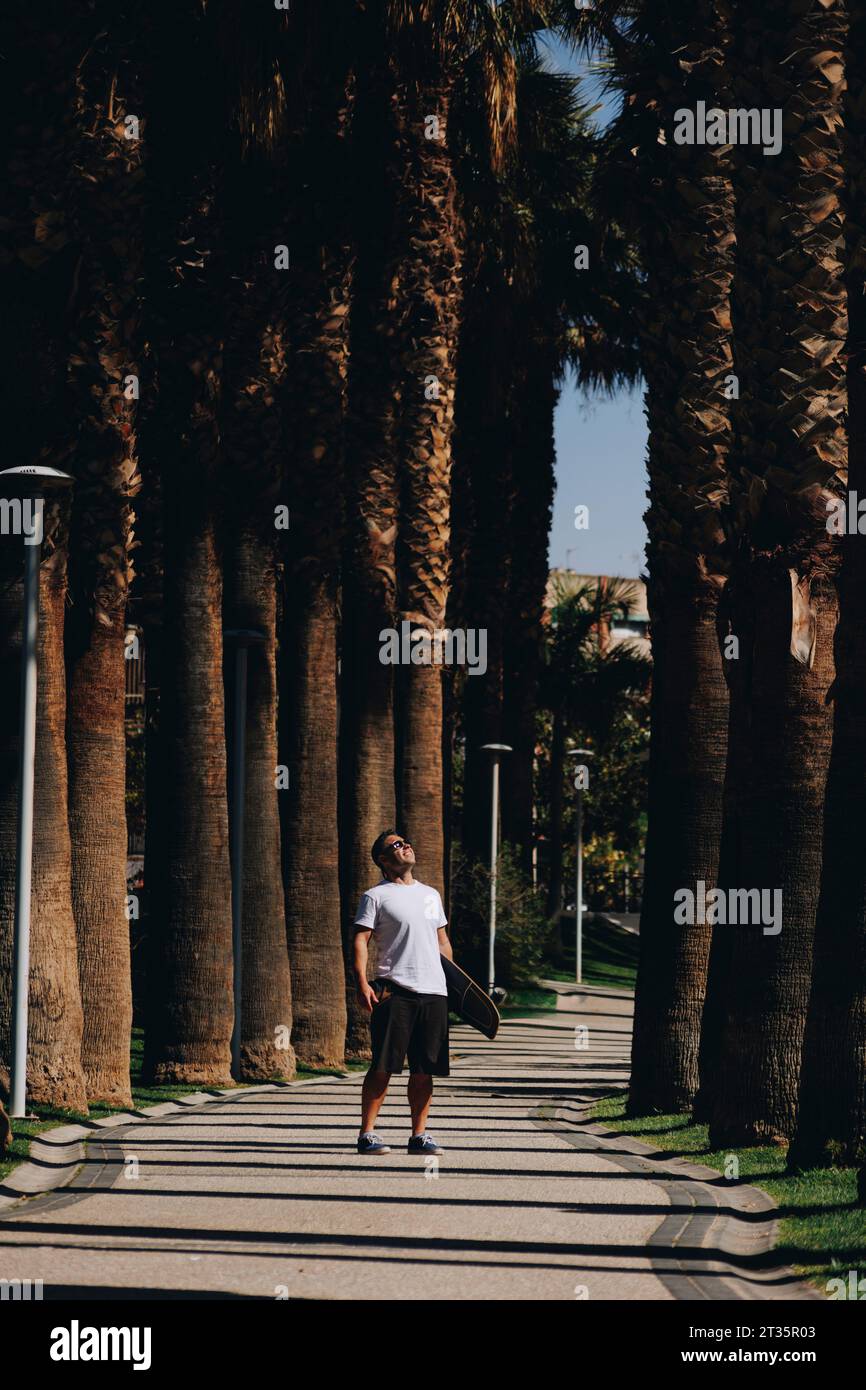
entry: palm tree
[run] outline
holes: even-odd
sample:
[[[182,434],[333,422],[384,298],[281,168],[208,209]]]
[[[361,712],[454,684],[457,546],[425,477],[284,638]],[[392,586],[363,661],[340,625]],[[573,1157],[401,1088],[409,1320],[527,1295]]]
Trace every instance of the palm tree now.
[[[458,273],[462,239],[453,168],[454,137],[448,135],[448,114],[461,63],[483,67],[480,99],[488,132],[486,156],[500,161],[505,142],[500,120],[509,113],[511,69],[505,30],[538,6],[503,7],[500,15],[483,0],[464,5],[427,0],[418,6],[380,0],[366,8],[361,29],[354,136],[364,179],[353,312],[347,444],[349,489],[348,542],[344,577],[341,734],[345,791],[342,811],[344,919],[347,926],[370,875],[369,846],[382,827],[398,820],[420,836],[421,869],[427,879],[444,887],[445,725],[441,668],[414,666],[399,674],[394,748],[395,686],[393,669],[379,662],[380,633],[406,619],[429,629],[445,625],[450,541],[451,452],[460,292]],[[358,1014],[350,979],[348,1050],[360,1056],[367,1047],[367,1020]],[[500,102],[498,79],[506,85]]]
[[[159,757],[150,761],[146,855],[150,958],[144,1073],[156,1081],[228,1085],[233,1021],[231,909],[222,661],[222,585],[216,509],[224,320],[224,263],[217,216],[217,168],[226,126],[215,20],[193,0],[186,0],[174,10],[170,45],[154,37],[148,97],[151,188],[147,234],[150,321],[158,392],[148,427],[149,457],[158,460],[162,506],[163,578],[162,632],[158,634],[160,679]],[[188,118],[190,101],[199,114],[193,129]]]
[[[244,209],[244,216],[231,221],[229,253],[237,269],[232,279],[223,404],[222,442],[226,471],[224,494],[226,523],[224,604],[225,628],[257,631],[263,640],[247,647],[245,836],[243,849],[242,982],[240,1078],[254,1081],[295,1074],[295,1055],[291,1045],[292,991],[286,935],[277,780],[277,682],[276,675],[277,535],[274,511],[282,502],[283,434],[280,400],[286,389],[288,328],[285,295],[275,291],[268,252],[284,235],[273,213],[285,174],[269,139],[254,141],[240,121],[243,157],[234,165],[227,205]],[[227,744],[234,738],[234,653],[227,647],[225,673]],[[235,789],[229,777],[230,828]]]
[[[65,680],[63,661],[63,624],[66,594],[66,540],[60,518],[47,509],[39,589],[38,685],[33,848],[27,1088],[28,1101],[86,1111],[87,1103],[81,1055],[83,1024],[71,887],[71,849],[66,811]],[[19,710],[16,692],[20,689],[22,592],[19,536],[3,538],[2,611],[0,661],[10,735],[4,742],[0,822],[3,851],[0,860],[0,900],[4,927],[2,945],[2,1078],[8,1089],[11,1039],[12,926],[15,900],[18,758],[17,737]],[[21,444],[24,438],[9,412],[9,439]],[[37,453],[33,461],[47,458]]]
[[[75,109],[78,137],[67,200],[71,223],[81,255],[71,307],[76,325],[76,343],[70,362],[78,434],[74,471],[76,478],[70,542],[70,605],[66,622],[68,798],[72,856],[72,886],[84,1020],[82,1055],[89,1099],[131,1105],[129,1068],[132,1009],[129,924],[125,910],[127,841],[125,807],[125,653],[126,605],[131,574],[132,514],[130,500],[137,488],[136,394],[130,388],[130,376],[140,379],[142,345],[138,329],[141,266],[142,138],[128,139],[126,117],[142,117],[138,47],[140,36],[133,15],[99,3],[91,8],[92,40],[76,70]]]
[[[78,251],[63,200],[77,141],[74,69],[68,54],[87,50],[87,24],[68,29],[69,13],[58,4],[40,12],[5,13],[2,22],[2,51],[14,54],[0,100],[0,124],[7,153],[5,214],[0,235],[0,263],[3,269],[2,400],[6,449],[11,464],[39,463],[68,469],[74,445],[67,378],[70,339],[66,308],[74,288]],[[28,1056],[28,1097],[35,1102],[87,1109],[81,1060],[82,1017],[71,881],[71,853],[67,813],[63,624],[67,588],[65,528],[55,510],[46,508],[45,533],[40,571],[37,723]],[[7,1085],[11,1036],[12,925],[15,887],[15,844],[21,640],[21,538],[14,536],[3,539],[0,627],[0,674],[6,713],[0,763],[0,1074]],[[40,111],[40,122],[32,122],[29,112]]]
[[[399,89],[403,166],[397,200],[401,244],[400,285],[403,307],[400,351],[404,398],[398,447],[406,463],[402,474],[398,536],[398,623],[411,622],[413,633],[444,628],[448,590],[451,446],[456,388],[456,352],[460,323],[462,230],[458,227],[456,189],[447,130],[458,54],[465,57],[465,35],[453,5],[443,3],[406,16]],[[444,892],[444,799],[441,736],[443,722],[442,673],[433,663],[397,669],[397,820],[417,837],[420,869],[425,881]],[[425,118],[430,114],[438,124],[438,135],[429,139]]]
[[[455,612],[448,625],[473,627],[486,632],[486,672],[469,676],[462,682],[462,727],[465,744],[461,847],[470,860],[485,861],[489,842],[489,765],[480,749],[484,743],[503,741],[503,688],[508,579],[512,559],[506,543],[512,516],[512,461],[509,444],[508,394],[513,375],[504,359],[514,341],[512,304],[500,265],[488,264],[469,279],[459,351],[456,454],[464,453],[461,462],[468,480],[472,525],[465,542],[466,572],[460,595],[460,623]]]
[[[345,25],[344,7],[332,2],[298,19],[289,34],[308,44],[314,57],[307,61],[288,48],[285,71],[293,116],[291,162],[293,216],[290,220],[292,267],[287,291],[288,367],[282,395],[287,463],[282,478],[283,495],[291,501],[291,525],[282,548],[283,576],[279,630],[279,762],[288,768],[289,788],[280,794],[287,937],[293,984],[293,1041],[298,1060],[313,1066],[343,1065],[347,1017],[340,895],[336,886],[340,857],[338,789],[339,716],[337,687],[340,561],[345,529],[344,437],[351,292],[354,261],[345,196],[351,173],[350,138],[355,99],[352,44],[355,28]],[[325,43],[330,62],[318,70],[311,94],[291,90],[320,58]]]
[[[648,587],[653,651],[652,732],[649,778],[649,815],[629,1104],[630,1113],[687,1109],[698,1087],[698,1053],[711,935],[708,925],[678,927],[673,920],[674,892],[683,885],[717,882],[727,741],[728,697],[717,638],[717,610],[727,565],[721,521],[731,429],[726,383],[732,369],[730,307],[734,244],[729,147],[679,143],[674,140],[674,112],[703,101],[716,106],[726,88],[726,28],[715,0],[687,4],[635,5],[626,25],[604,29],[624,104],[612,135],[602,179],[627,193],[621,215],[634,226],[646,279],[638,317],[649,429]]]
[[[465,539],[459,537],[454,556],[469,552],[459,612],[487,631],[487,674],[463,682],[464,781],[462,849],[473,858],[486,858],[490,771],[480,745],[504,739],[514,748],[503,770],[503,834],[518,848],[524,870],[529,870],[532,848],[532,774],[542,638],[542,611],[548,575],[546,544],[553,498],[553,416],[567,362],[585,387],[607,385],[628,375],[624,335],[610,332],[612,315],[605,308],[618,287],[620,248],[612,235],[592,281],[575,273],[572,248],[576,241],[601,244],[601,223],[593,225],[588,207],[596,142],[579,99],[577,79],[545,70],[537,51],[518,51],[515,145],[502,173],[496,176],[483,156],[488,135],[479,125],[478,79],[469,68],[459,93],[458,113],[462,144],[458,173],[467,232],[467,282],[459,364],[457,462],[466,472],[472,494]]]
[[[449,586],[450,486],[459,332],[462,319],[462,266],[465,231],[459,211],[454,164],[455,137],[448,127],[459,70],[474,54],[485,77],[483,96],[490,123],[492,159],[500,164],[514,137],[515,85],[514,38],[542,20],[545,6],[524,0],[508,6],[492,6],[485,0],[427,0],[411,7],[402,0],[385,0],[398,70],[399,134],[403,163],[397,197],[398,249],[402,303],[401,346],[404,403],[399,444],[404,464],[398,537],[398,618],[417,632],[444,628]],[[397,745],[398,821],[414,829],[419,845],[419,866],[427,882],[444,887],[443,693],[441,668],[432,663],[401,667],[398,678]]]
[[[225,611],[227,628],[254,630],[264,635],[264,643],[251,645],[247,651],[246,773],[243,865],[242,996],[239,1080],[269,1080],[275,1075],[291,1078],[295,1071],[295,1052],[289,1041],[292,1027],[292,985],[286,937],[277,779],[276,694],[276,602],[273,512],[239,507],[226,556]],[[234,698],[232,659],[226,653],[226,726],[229,739],[233,736]],[[260,436],[261,423],[246,418],[243,428],[246,437],[237,446],[245,462],[254,456],[247,451]],[[260,371],[249,385],[262,390],[262,376],[273,368],[273,359],[266,344]],[[263,505],[273,487],[272,482],[258,493]],[[226,441],[227,457],[233,456],[228,426]],[[234,788],[229,780],[230,808]]]
[[[509,451],[512,464],[512,489],[520,504],[513,508],[508,538],[512,561],[507,593],[508,621],[504,641],[503,739],[513,750],[504,766],[502,788],[502,837],[514,847],[523,872],[531,872],[533,844],[534,769],[538,732],[538,713],[543,679],[544,631],[544,598],[548,576],[547,540],[553,511],[555,460],[554,415],[560,394],[561,359],[554,340],[530,333],[525,340],[531,349],[511,378],[511,399],[519,408],[514,411]]]
[[[448,626],[478,628],[486,633],[486,672],[453,680],[451,709],[460,709],[464,749],[461,851],[471,861],[486,860],[489,836],[489,765],[481,744],[503,741],[503,691],[508,582],[511,560],[507,542],[513,507],[510,400],[516,351],[515,309],[521,254],[528,251],[521,220],[511,207],[512,187],[520,157],[516,143],[503,167],[491,157],[489,119],[485,104],[483,62],[468,62],[455,92],[455,167],[461,216],[465,229],[462,318],[457,361],[458,390],[455,413],[452,578]]]
[[[813,935],[820,875],[824,793],[830,751],[837,552],[827,528],[827,503],[842,492],[846,469],[844,348],[847,303],[840,259],[843,240],[841,138],[845,10],[835,1],[794,11],[782,4],[736,17],[731,61],[736,106],[767,103],[766,73],[773,73],[773,104],[785,112],[781,153],[766,159],[760,147],[740,147],[733,169],[737,208],[737,251],[734,300],[734,357],[741,393],[736,409],[728,527],[739,543],[724,605],[727,627],[740,641],[740,660],[731,663],[731,764],[725,818],[721,888],[756,888],[782,895],[782,930],[768,934],[760,924],[721,927],[731,945],[727,994],[708,1019],[724,1018],[721,1040],[703,1043],[701,1086],[712,1105],[711,1144],[750,1143],[791,1136],[796,1120],[800,1062],[811,980]]]
[[[866,1155],[866,1034],[864,1030],[866,987],[863,839],[866,798],[862,774],[866,734],[863,693],[866,682],[866,618],[863,611],[866,577],[860,536],[842,538],[841,612],[837,642],[833,744],[826,793],[821,891],[816,922],[814,970],[803,1052],[798,1125],[789,1155],[790,1164],[805,1168],[819,1164],[861,1163]],[[866,10],[860,0],[849,7],[849,29],[844,55],[846,75],[844,164],[846,172],[845,251],[848,309],[847,370],[849,459],[849,489],[859,497],[866,495],[864,468],[866,318],[864,314],[864,180],[863,157],[864,116],[863,77],[866,60]],[[861,1202],[866,1194],[865,1169],[860,1170]]]
[[[460,609],[487,634],[488,675],[463,682],[466,758],[463,827],[464,849],[480,854],[488,780],[478,744],[502,737],[508,562],[500,547],[511,520],[513,490],[509,439],[521,421],[515,395],[525,384],[505,355],[509,325],[533,361],[533,386],[541,392],[540,419],[550,428],[557,395],[552,384],[562,357],[563,325],[562,300],[587,300],[565,284],[566,265],[574,272],[563,238],[587,220],[578,210],[590,167],[590,140],[581,127],[573,81],[541,72],[534,37],[553,7],[540,4],[453,6],[423,6],[423,15],[397,33],[398,54],[416,81],[403,84],[404,139],[418,166],[401,185],[406,225],[420,230],[414,245],[428,251],[423,267],[407,265],[405,277],[410,364],[428,333],[434,389],[420,398],[417,368],[410,379],[418,404],[407,411],[403,451],[410,464],[404,489],[398,556],[402,556],[401,617],[426,628],[442,626],[447,606],[452,392],[434,359],[459,383],[462,442],[468,458],[479,454],[480,466],[469,467],[474,533]],[[439,671],[422,665],[401,672],[398,723],[400,806],[417,806],[426,837],[437,820],[443,793],[438,730],[442,727],[442,685]],[[524,853],[530,853],[532,705],[537,682],[539,617],[545,578],[540,562],[533,569],[528,591],[511,594],[532,633],[528,643],[512,642],[516,714]],[[453,102],[460,137],[441,147],[420,138],[422,110],[443,129]],[[551,481],[531,516],[516,521],[521,529],[549,521]],[[448,45],[465,49],[460,83],[448,61]],[[497,253],[485,219],[492,214],[505,235]],[[460,360],[449,345],[460,322]],[[430,847],[437,863],[442,851],[438,837]],[[413,321],[416,283],[420,319]],[[451,227],[439,226],[434,226],[433,212]],[[453,187],[457,169],[463,192]],[[513,317],[522,302],[524,320]]]
[[[369,1020],[358,1004],[353,973],[353,916],[374,872],[369,849],[379,833],[396,821],[394,736],[394,668],[379,661],[380,632],[396,623],[396,539],[399,499],[396,424],[402,393],[397,343],[400,299],[394,223],[399,147],[394,136],[396,118],[394,77],[386,60],[385,20],[381,5],[359,13],[356,29],[357,63],[352,141],[356,174],[350,188],[355,215],[353,233],[355,252],[345,427],[346,473],[346,524],[342,562],[340,706],[341,807],[340,855],[347,1014],[346,1055],[369,1057]],[[375,970],[373,937],[368,968]]]
[[[554,490],[554,414],[566,372],[571,371],[578,387],[587,392],[605,391],[636,380],[637,364],[630,306],[636,297],[633,249],[610,218],[608,206],[594,198],[592,186],[599,146],[574,78],[546,71],[535,54],[520,58],[518,91],[518,155],[510,192],[513,216],[521,229],[515,277],[514,335],[523,351],[512,351],[508,396],[512,493],[520,502],[512,510],[508,544],[513,559],[508,577],[508,619],[504,649],[504,740],[514,748],[504,770],[502,811],[503,835],[518,851],[524,872],[530,872],[533,834],[533,776],[543,644],[543,616],[548,577],[547,544]],[[590,277],[574,271],[574,245],[590,245],[594,269]]]

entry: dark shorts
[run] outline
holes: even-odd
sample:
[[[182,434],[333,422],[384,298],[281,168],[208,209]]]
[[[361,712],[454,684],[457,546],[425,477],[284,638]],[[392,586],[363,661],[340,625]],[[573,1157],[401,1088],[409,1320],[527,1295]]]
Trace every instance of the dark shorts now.
[[[402,1073],[407,1054],[410,1074],[421,1073],[440,1077],[449,1075],[448,997],[444,995],[416,993],[382,980],[375,980],[372,987],[380,998],[384,992],[385,998],[373,1007],[371,1030],[372,1059],[370,1071]]]

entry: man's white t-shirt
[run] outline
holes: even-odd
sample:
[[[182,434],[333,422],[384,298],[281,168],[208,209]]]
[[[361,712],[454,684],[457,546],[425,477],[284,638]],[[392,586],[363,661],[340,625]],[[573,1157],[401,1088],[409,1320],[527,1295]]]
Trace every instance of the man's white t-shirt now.
[[[362,895],[353,925],[373,930],[379,950],[377,976],[394,982],[417,993],[447,995],[447,986],[440,958],[438,930],[447,924],[441,897],[435,889],[418,881],[408,884],[383,879]]]

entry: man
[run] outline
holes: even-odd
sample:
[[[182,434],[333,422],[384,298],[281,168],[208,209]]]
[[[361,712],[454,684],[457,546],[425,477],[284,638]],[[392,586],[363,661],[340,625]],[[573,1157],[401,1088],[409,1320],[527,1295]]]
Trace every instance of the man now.
[[[407,1144],[407,1152],[426,1155],[444,1152],[425,1128],[433,1093],[433,1076],[449,1076],[448,1015],[447,987],[439,953],[454,959],[446,930],[447,921],[439,892],[412,877],[415,855],[411,843],[392,829],[379,834],[370,853],[384,877],[362,896],[355,919],[354,968],[359,999],[371,1016],[372,1063],[363,1083],[361,1127],[357,1143],[359,1154],[387,1154],[390,1150],[375,1133],[374,1125],[393,1073],[401,1073],[408,1054],[410,1072],[407,1093],[413,1129]],[[368,941],[374,931],[379,951],[379,969],[372,987],[367,979]]]

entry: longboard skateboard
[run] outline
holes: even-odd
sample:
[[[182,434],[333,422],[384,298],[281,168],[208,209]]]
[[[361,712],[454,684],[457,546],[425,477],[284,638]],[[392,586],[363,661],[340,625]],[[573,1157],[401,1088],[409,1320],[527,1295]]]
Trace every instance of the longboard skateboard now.
[[[439,955],[445,975],[450,1009],[489,1039],[495,1038],[501,1019],[497,1007],[488,995],[461,967],[444,955]]]

